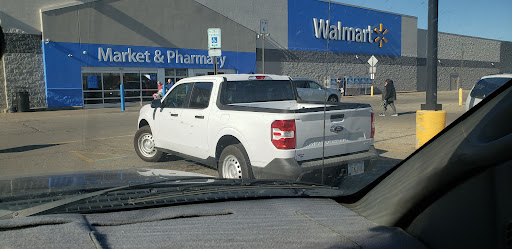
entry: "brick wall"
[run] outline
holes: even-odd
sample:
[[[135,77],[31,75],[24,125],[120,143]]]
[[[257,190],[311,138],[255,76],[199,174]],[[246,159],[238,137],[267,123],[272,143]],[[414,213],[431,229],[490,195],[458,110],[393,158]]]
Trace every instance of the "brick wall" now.
[[[311,51],[302,51],[278,49],[265,49],[265,73],[282,74],[294,77],[302,77],[311,78],[321,82],[327,77],[334,78],[346,76],[353,77],[369,77],[369,66],[367,62],[371,55],[357,54],[330,53]],[[463,89],[469,90],[480,77],[487,75],[499,73],[510,68],[512,55],[512,43],[502,42],[500,46],[496,46],[496,41],[474,38],[475,42],[470,43],[471,39],[465,36],[466,44],[479,44],[479,42],[487,42],[489,51],[479,58],[483,59],[478,61],[473,52],[464,53],[464,58],[468,57],[473,59],[466,59],[456,58],[462,54],[448,54],[449,49],[443,48],[443,56],[438,64],[438,91],[450,90],[450,76],[458,73]],[[389,56],[375,55],[378,60],[374,85],[378,93],[387,78],[392,79],[395,83],[396,91],[425,91],[426,77],[426,59],[421,57]],[[262,50],[257,48],[257,73],[262,72]],[[443,42],[444,46],[451,46],[452,42]],[[452,36],[445,35],[445,37],[456,39]],[[489,61],[496,60],[496,62]]]
[[[43,58],[42,54],[22,53],[9,53],[4,56],[6,85],[7,93],[7,105],[11,105],[11,99],[14,94],[19,91],[29,91],[30,108],[42,107],[46,107],[46,98],[44,76]]]

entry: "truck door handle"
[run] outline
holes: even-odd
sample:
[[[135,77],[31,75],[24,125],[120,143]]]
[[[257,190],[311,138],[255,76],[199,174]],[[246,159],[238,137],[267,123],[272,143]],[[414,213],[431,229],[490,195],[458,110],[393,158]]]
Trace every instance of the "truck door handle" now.
[[[195,118],[200,119],[204,119],[204,116],[202,116],[196,115]]]
[[[171,113],[170,115],[173,117],[178,117],[178,114]]]
[[[331,120],[334,119],[343,119],[344,118],[344,114],[335,114],[330,116]]]

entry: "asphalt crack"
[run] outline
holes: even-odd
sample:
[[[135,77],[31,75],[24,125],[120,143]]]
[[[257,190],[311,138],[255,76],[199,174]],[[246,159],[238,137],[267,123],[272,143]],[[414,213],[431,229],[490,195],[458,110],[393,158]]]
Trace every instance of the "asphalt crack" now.
[[[29,125],[23,122],[21,124],[26,127],[35,131],[43,133],[43,131]]]

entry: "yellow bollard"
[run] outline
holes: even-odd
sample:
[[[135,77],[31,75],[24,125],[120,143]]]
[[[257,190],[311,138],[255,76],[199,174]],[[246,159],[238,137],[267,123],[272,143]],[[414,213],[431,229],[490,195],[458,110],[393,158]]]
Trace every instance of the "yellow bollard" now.
[[[423,145],[445,128],[446,118],[446,111],[442,110],[438,111],[418,110],[416,113],[416,150]]]
[[[462,101],[463,102],[462,98],[463,100],[463,92],[462,88],[459,88],[459,105],[463,105]]]
[[[373,85],[371,87],[371,96],[374,96]]]

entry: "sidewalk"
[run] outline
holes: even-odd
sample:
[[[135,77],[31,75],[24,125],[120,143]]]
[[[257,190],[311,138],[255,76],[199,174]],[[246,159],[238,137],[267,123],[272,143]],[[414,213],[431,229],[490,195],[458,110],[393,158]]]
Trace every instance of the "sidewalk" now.
[[[0,113],[0,120],[19,120],[36,118],[44,118],[57,117],[77,115],[82,115],[86,116],[93,115],[100,115],[108,113],[120,113],[124,112],[128,113],[135,112],[139,112],[141,106],[135,106],[131,107],[126,107],[123,112],[120,107],[114,108],[108,108],[86,109],[79,108],[73,109],[68,108],[64,109],[53,109],[49,110],[42,108],[35,108],[28,112],[2,113]]]

